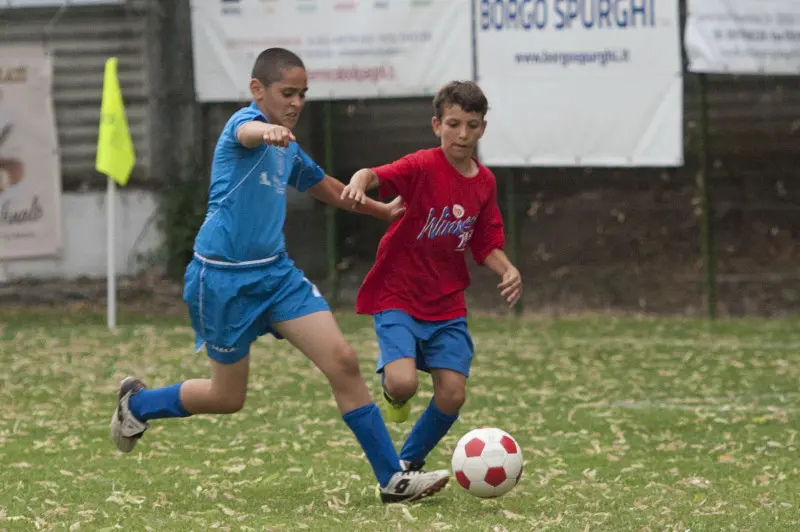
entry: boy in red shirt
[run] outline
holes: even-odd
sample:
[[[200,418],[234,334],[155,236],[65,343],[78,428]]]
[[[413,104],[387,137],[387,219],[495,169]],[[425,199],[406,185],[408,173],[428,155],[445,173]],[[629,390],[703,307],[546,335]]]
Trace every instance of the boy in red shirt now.
[[[375,263],[365,279],[357,296],[356,309],[358,313],[372,315],[380,349],[377,373],[381,372],[388,417],[398,423],[405,421],[410,413],[409,400],[417,390],[417,369],[429,372],[433,378],[434,397],[412,430],[400,453],[401,464],[407,469],[419,469],[424,463],[425,458],[455,422],[465,399],[465,389],[474,349],[467,327],[464,292],[471,282],[465,255],[468,247],[476,263],[487,266],[501,277],[498,288],[511,307],[519,300],[522,290],[520,274],[503,252],[504,240],[503,224],[497,203],[495,176],[473,158],[475,149],[486,128],[487,99],[476,83],[455,81],[443,86],[434,98],[433,131],[442,140],[439,148],[418,151],[386,165],[357,171],[342,193],[342,198],[364,204],[366,190],[379,187],[380,197],[401,196],[405,202],[406,214],[391,225],[380,242]]]

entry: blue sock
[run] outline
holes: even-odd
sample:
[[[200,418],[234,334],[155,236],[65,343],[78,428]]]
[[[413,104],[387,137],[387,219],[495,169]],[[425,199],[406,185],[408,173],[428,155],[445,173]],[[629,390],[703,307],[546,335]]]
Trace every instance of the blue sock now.
[[[422,462],[449,430],[458,418],[458,414],[450,415],[439,410],[432,399],[427,408],[413,428],[402,448],[400,454],[400,458],[413,463]]]
[[[145,389],[131,396],[129,406],[132,414],[138,419],[142,421],[147,421],[153,419],[166,418],[187,417],[192,414],[185,410],[180,399],[180,389],[182,382],[174,385],[162,388],[154,389]]]
[[[381,486],[385,487],[393,475],[401,470],[397,454],[385,424],[378,408],[373,402],[364,406],[348,412],[343,415],[343,419],[355,435],[372,467],[374,473]]]

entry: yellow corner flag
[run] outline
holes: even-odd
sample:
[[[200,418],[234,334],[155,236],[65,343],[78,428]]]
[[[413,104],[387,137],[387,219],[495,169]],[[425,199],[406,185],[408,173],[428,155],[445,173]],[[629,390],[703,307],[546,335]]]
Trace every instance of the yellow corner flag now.
[[[126,185],[135,164],[135,153],[126,118],[122,96],[117,76],[117,57],[111,57],[106,61],[105,68],[96,160],[96,170],[106,175],[122,186]]]

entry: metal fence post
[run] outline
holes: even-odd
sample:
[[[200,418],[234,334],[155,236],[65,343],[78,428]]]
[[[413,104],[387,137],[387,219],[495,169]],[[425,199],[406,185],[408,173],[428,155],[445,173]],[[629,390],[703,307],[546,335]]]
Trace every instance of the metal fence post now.
[[[330,305],[335,308],[338,304],[340,285],[340,278],[338,268],[339,257],[337,223],[337,208],[332,205],[326,205],[326,247],[328,282],[327,298]],[[324,116],[323,120],[325,168],[329,175],[334,173],[334,159],[332,105],[332,101],[324,101]]]
[[[506,224],[508,235],[509,245],[506,246],[508,251],[508,257],[517,268],[521,268],[518,263],[520,255],[519,251],[520,243],[517,220],[517,210],[515,180],[515,173],[514,169],[508,169],[505,181],[506,203]],[[522,297],[514,307],[515,314],[518,316],[522,315],[524,308]]]
[[[707,79],[705,74],[699,74],[699,105],[698,168],[696,179],[700,199],[701,219],[700,233],[701,247],[704,269],[703,293],[707,317],[712,320],[716,318],[716,258],[714,249],[713,226],[713,207],[709,185],[710,171],[708,112]]]

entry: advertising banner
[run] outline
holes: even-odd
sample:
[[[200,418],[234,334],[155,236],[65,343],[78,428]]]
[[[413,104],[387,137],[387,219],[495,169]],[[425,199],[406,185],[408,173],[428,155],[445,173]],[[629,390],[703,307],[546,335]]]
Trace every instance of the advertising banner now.
[[[60,165],[52,96],[52,63],[42,46],[26,45],[22,46],[3,46],[0,56],[0,260],[57,254],[60,246],[61,222],[60,214],[61,186]]]
[[[271,47],[286,48],[299,55],[304,62],[309,74],[309,99],[340,99],[421,96],[434,94],[439,86],[452,79],[468,79],[472,77],[471,0],[361,1],[347,0],[192,0],[192,22],[196,92],[199,101],[244,101],[250,99],[248,86],[254,61],[260,52]]]
[[[498,166],[677,166],[683,164],[683,90],[679,14],[677,0],[476,0],[477,52],[477,79],[489,99],[488,127],[479,148],[483,163]]]
[[[800,74],[800,0],[689,0],[685,37],[685,46],[691,72],[718,73],[787,75]]]

